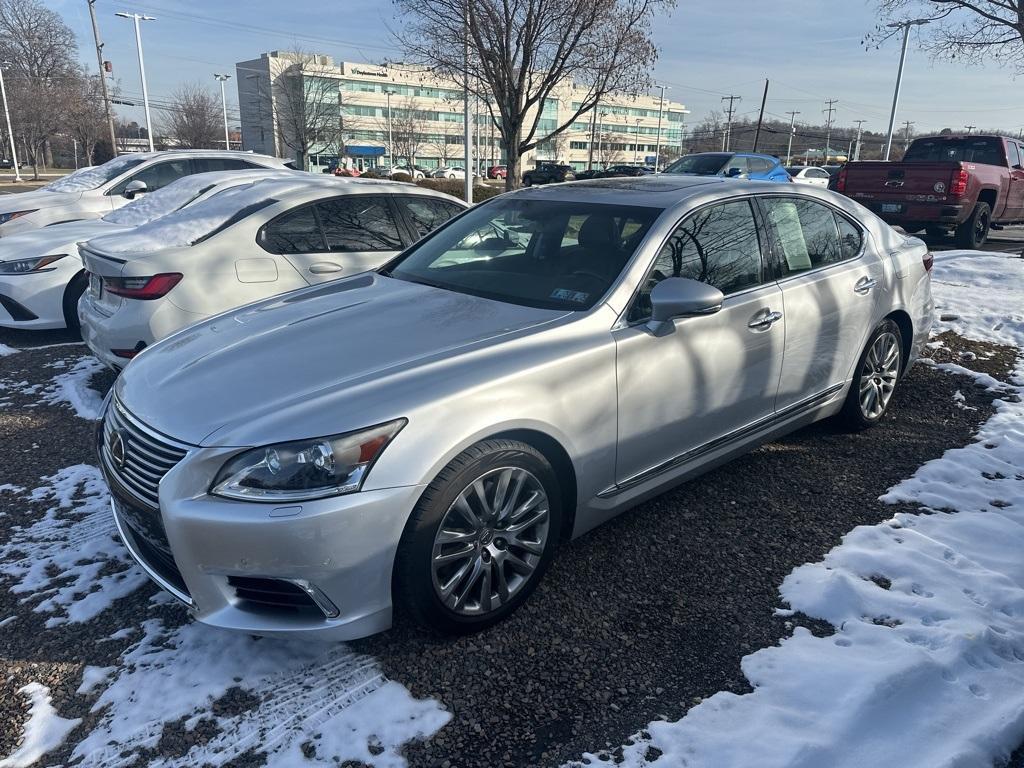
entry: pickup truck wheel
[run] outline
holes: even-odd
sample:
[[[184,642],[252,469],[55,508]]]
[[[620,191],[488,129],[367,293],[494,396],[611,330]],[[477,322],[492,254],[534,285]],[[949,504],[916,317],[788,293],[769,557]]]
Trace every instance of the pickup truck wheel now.
[[[958,246],[965,249],[977,249],[986,241],[991,223],[991,209],[987,203],[979,202],[969,218],[956,228],[955,242]]]
[[[524,176],[523,181],[524,186],[528,186],[526,187],[532,186],[533,182],[533,181],[532,177],[528,176]]]

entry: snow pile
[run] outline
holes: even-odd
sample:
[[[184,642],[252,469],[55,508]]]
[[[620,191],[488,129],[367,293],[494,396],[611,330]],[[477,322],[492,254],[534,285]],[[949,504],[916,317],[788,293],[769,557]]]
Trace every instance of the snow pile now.
[[[95,420],[99,418],[103,397],[98,391],[90,387],[89,383],[94,375],[104,370],[102,363],[93,356],[82,356],[69,370],[54,377],[53,381],[42,394],[42,401],[50,405],[68,404],[79,417],[89,420]],[[66,364],[66,360],[53,364],[58,367]]]
[[[250,750],[267,753],[267,768],[307,765],[334,766],[346,760],[359,760],[379,767],[405,765],[398,751],[407,740],[430,737],[451,717],[432,700],[415,700],[402,685],[387,680],[372,659],[352,652],[343,645],[256,639],[192,623],[169,630],[159,619],[143,622],[144,637],[122,654],[122,669],[95,702],[92,711],[103,712],[98,725],[76,747],[71,761],[82,768],[117,768],[134,764],[141,752],[158,744],[165,725],[185,718],[184,727],[191,731],[202,721],[216,722],[218,734],[178,758],[167,758],[149,764],[164,766],[222,765]],[[249,702],[240,714],[219,715],[213,703],[230,691],[230,698]],[[97,685],[94,674],[82,682]]]
[[[46,621],[47,626],[90,620],[108,607],[116,600],[129,594],[146,583],[146,577],[130,558],[117,536],[110,509],[107,489],[98,469],[88,465],[77,465],[60,470],[57,474],[43,479],[48,483],[30,492],[27,497],[31,501],[45,501],[54,503],[38,521],[27,527],[14,526],[8,542],[0,546],[0,574],[12,580],[11,592],[32,601],[42,598],[34,607],[34,611],[55,614]]]
[[[698,705],[677,722],[654,721],[623,750],[623,766],[658,765],[727,768],[756,765],[760,768],[853,768],[871,764],[936,767],[986,766],[1004,761],[1024,736],[1024,545],[1024,367],[1020,362],[1009,399],[997,401],[997,412],[982,428],[975,442],[928,463],[881,498],[889,502],[915,502],[942,512],[900,513],[886,523],[856,528],[820,562],[796,568],[779,589],[790,610],[830,622],[836,633],[818,638],[800,626],[777,646],[744,657],[741,668],[755,690],[743,696],[721,691]],[[955,329],[968,337],[1024,347],[1024,262],[1000,256],[961,253],[937,256],[934,285],[938,312],[957,315]],[[584,759],[595,763],[600,757],[588,753]]]
[[[16,353],[20,350],[0,343],[0,357],[8,356]]]
[[[52,705],[49,689],[41,684],[33,682],[21,688],[18,692],[30,698],[29,718],[24,726],[20,746],[8,757],[0,760],[0,768],[27,768],[32,765],[44,755],[59,746],[67,736],[79,723],[79,719],[70,720],[59,717]]]

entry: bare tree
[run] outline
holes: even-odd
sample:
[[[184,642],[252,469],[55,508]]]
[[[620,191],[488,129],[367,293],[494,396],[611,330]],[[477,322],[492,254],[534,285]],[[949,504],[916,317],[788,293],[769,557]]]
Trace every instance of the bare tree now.
[[[377,124],[377,129],[386,137],[390,136],[392,146],[388,148],[394,162],[399,159],[404,160],[409,166],[413,165],[426,139],[427,117],[414,98],[409,97],[399,105],[392,105],[389,127],[387,111]]]
[[[342,121],[339,82],[333,75],[333,68],[323,62],[318,55],[299,50],[287,54],[293,63],[273,79],[272,94],[277,107],[279,140],[294,152],[299,166],[305,167],[311,154],[324,152],[339,155],[343,153]]]
[[[222,112],[219,98],[210,90],[197,83],[189,83],[179,87],[171,94],[165,129],[176,141],[177,145],[184,148],[215,148],[223,144],[223,123]]]
[[[877,47],[890,38],[902,34],[902,27],[889,25],[912,21],[929,21],[927,25],[918,27],[921,47],[937,58],[960,59],[973,63],[990,60],[1014,67],[1019,72],[1024,72],[1024,0],[878,0],[880,15],[879,26],[864,40],[868,46]]]
[[[84,76],[68,90],[68,99],[64,104],[64,119],[67,134],[78,144],[85,157],[86,165],[94,165],[97,146],[105,139],[108,145],[106,114],[103,103],[98,76]]]
[[[658,53],[651,39],[651,22],[656,12],[673,8],[676,0],[422,0],[395,0],[406,22],[396,36],[410,57],[485,99],[507,157],[508,171],[505,188],[518,187],[522,154],[565,131],[611,91],[637,94],[650,86],[650,71]],[[545,100],[551,98],[558,86],[571,82],[581,89],[577,107],[551,131],[540,128]]]

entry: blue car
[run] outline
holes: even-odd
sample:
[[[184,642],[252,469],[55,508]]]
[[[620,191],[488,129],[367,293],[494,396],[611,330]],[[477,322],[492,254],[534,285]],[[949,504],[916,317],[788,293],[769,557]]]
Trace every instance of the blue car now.
[[[664,173],[671,174],[721,176],[780,182],[791,182],[791,178],[779,159],[771,155],[737,152],[706,152],[685,155],[674,162],[665,169]]]

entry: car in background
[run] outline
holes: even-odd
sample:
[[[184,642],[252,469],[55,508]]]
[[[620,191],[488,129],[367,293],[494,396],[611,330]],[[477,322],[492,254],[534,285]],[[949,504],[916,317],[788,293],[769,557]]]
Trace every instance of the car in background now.
[[[235,170],[270,169],[287,170],[291,165],[279,158],[238,151],[210,150],[172,150],[149,153],[136,153],[121,155],[101,165],[84,168],[54,181],[38,190],[0,197],[0,237],[58,223],[98,218],[125,205],[138,196],[161,188],[184,176],[200,173]]]
[[[785,168],[794,182],[817,186],[828,187],[831,173],[823,168],[815,166],[790,166]]]
[[[251,634],[349,640],[388,628],[395,607],[436,631],[466,634],[502,621],[531,595],[562,541],[584,534],[617,514],[766,441],[832,415],[853,431],[882,421],[905,372],[926,343],[932,320],[928,248],[919,240],[902,236],[855,202],[816,187],[661,175],[639,179],[611,179],[520,190],[477,205],[378,270],[264,300],[209,320],[152,347],[126,368],[105,405],[96,444],[123,542],[145,571],[204,623]]]
[[[576,176],[571,166],[550,162],[538,162],[534,169],[528,171],[523,174],[523,185],[530,186],[552,183],[558,183],[575,180]]]
[[[638,177],[651,175],[653,170],[645,166],[620,164],[611,166],[601,173],[601,178],[628,177]],[[579,178],[579,174],[577,174],[577,179]]]
[[[444,166],[435,170],[430,174],[432,178],[445,179],[465,179],[465,170],[461,167],[454,167]]]
[[[777,157],[762,154],[727,152],[706,152],[684,155],[664,169],[663,173],[704,176],[723,176],[731,178],[745,178],[784,183],[790,182],[791,178]]]
[[[487,171],[487,178],[492,179],[503,179],[507,178],[507,166],[503,165],[496,165],[488,167]]]
[[[207,317],[269,296],[359,273],[378,266],[467,207],[451,196],[406,184],[358,179],[338,179],[312,175],[299,178],[269,179],[217,193],[196,204],[128,232],[95,238],[79,247],[89,273],[89,288],[78,303],[83,339],[97,358],[111,367],[120,368],[153,343]],[[339,344],[348,333],[339,326]]]
[[[0,160],[0,170],[13,170],[14,166],[13,160],[7,158]],[[26,167],[26,162],[23,160],[18,160],[18,169]]]
[[[416,165],[409,165],[406,164],[394,166],[389,169],[389,176],[393,176],[396,174],[402,173],[410,176],[413,181],[417,181],[422,180],[432,173],[432,169]]]
[[[858,201],[892,224],[901,226],[908,234],[926,229],[931,236],[944,236],[952,232],[959,248],[977,249],[986,241],[991,227],[1024,223],[1024,142],[1015,137],[979,134],[951,134],[915,138],[900,161],[864,161],[847,163],[840,169],[833,188]]]
[[[94,237],[130,230],[202,200],[223,189],[274,176],[285,178],[294,177],[298,172],[285,169],[262,169],[247,171],[224,171],[186,176],[154,192],[147,194],[100,218],[57,224],[13,235],[0,239],[0,327],[30,330],[78,328],[77,303],[89,282],[76,244]]]

